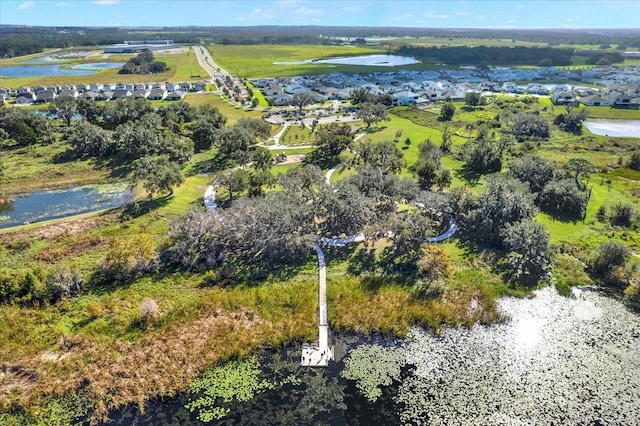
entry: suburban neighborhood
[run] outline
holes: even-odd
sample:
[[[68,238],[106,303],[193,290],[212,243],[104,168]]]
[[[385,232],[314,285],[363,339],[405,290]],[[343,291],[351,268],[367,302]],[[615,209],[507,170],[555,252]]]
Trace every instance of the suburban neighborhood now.
[[[388,94],[393,98],[393,106],[410,105],[420,108],[426,108],[438,102],[462,100],[468,92],[550,96],[555,104],[583,104],[589,106],[608,106],[616,108],[635,109],[640,108],[640,66],[611,67],[605,66],[586,69],[565,69],[552,67],[533,69],[522,69],[505,67],[445,69],[434,71],[384,71],[349,75],[338,73],[252,80],[254,87],[261,90],[270,106],[289,106],[294,94],[309,93],[316,104],[330,100],[349,100],[354,89],[363,88],[375,95]],[[0,87],[0,100],[5,102],[13,100],[17,105],[24,105],[51,102],[58,97],[68,96],[78,99],[106,101],[128,97],[172,101],[182,100],[187,92],[201,92],[207,90],[207,81],[191,82],[74,84],[47,86],[21,87],[14,91]],[[241,79],[233,79],[219,69],[213,73],[213,82],[226,93],[233,102],[244,105],[249,97],[245,85]],[[576,84],[555,84],[554,81],[570,81]]]

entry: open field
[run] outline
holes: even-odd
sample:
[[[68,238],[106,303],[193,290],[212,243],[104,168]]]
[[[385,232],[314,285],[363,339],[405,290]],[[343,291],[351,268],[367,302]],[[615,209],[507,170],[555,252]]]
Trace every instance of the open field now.
[[[112,83],[121,82],[125,83],[140,82],[140,83],[169,81],[173,82],[196,81],[209,78],[207,72],[201,68],[194,53],[190,50],[185,53],[167,55],[161,54],[156,55],[156,60],[165,62],[169,68],[167,72],[150,75],[128,74],[118,74],[119,68],[102,70],[94,74],[82,76],[52,76],[7,78],[2,80],[2,86],[14,89],[22,86],[75,84]],[[72,60],[59,63],[63,66],[75,65],[85,63],[108,62],[126,62],[132,55],[105,55],[108,57],[96,56],[85,59]],[[47,56],[42,54],[38,56]]]
[[[312,45],[298,46],[266,45],[229,46],[219,45],[207,46],[215,61],[234,76],[243,78],[275,77],[314,74],[327,74],[333,72],[343,72],[347,73],[381,71],[388,67],[373,67],[320,64],[275,65],[273,62],[285,61],[289,62],[313,59],[376,54],[385,54],[387,49],[380,47],[323,46]]]

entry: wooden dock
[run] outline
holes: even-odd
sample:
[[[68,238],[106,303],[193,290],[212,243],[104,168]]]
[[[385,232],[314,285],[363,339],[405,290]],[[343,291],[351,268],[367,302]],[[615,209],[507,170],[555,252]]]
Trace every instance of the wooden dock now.
[[[334,360],[334,354],[333,347],[330,347],[328,338],[329,328],[327,316],[326,287],[326,267],[324,255],[320,247],[316,242],[315,249],[318,255],[319,273],[319,306],[318,310],[319,324],[318,341],[317,345],[303,344],[302,348],[301,363],[302,366],[318,367],[327,367],[329,361]]]

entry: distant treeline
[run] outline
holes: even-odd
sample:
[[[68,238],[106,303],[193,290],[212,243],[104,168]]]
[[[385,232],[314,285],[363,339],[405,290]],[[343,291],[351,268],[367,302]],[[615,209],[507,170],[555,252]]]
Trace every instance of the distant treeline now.
[[[571,65],[571,58],[575,49],[562,49],[546,47],[542,48],[517,46],[513,47],[467,47],[463,46],[455,47],[426,47],[402,46],[397,50],[397,54],[423,59],[433,59],[451,65],[478,65],[482,66],[497,65],[524,65],[547,66],[562,66]]]
[[[559,44],[620,45],[633,48],[640,48],[640,30],[636,29],[565,30],[469,29],[450,29],[382,27],[268,26],[240,27],[169,27],[157,28],[143,27],[139,28],[87,27],[37,27],[6,25],[0,25],[0,57],[12,57],[41,52],[44,48],[64,48],[78,46],[99,46],[117,43],[127,40],[173,39],[176,43],[265,44],[325,44],[334,42],[336,37],[358,38],[379,36],[384,37],[439,37],[454,41],[459,38],[506,39],[521,41],[546,43],[551,46]]]

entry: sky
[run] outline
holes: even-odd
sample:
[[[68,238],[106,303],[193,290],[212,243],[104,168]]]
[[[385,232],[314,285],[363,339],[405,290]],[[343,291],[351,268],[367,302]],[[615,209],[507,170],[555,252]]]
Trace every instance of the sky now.
[[[428,27],[453,28],[640,28],[640,0],[387,0],[309,0],[305,1],[285,0],[279,1],[219,0],[0,0],[0,24],[48,26],[214,26],[293,25]]]

